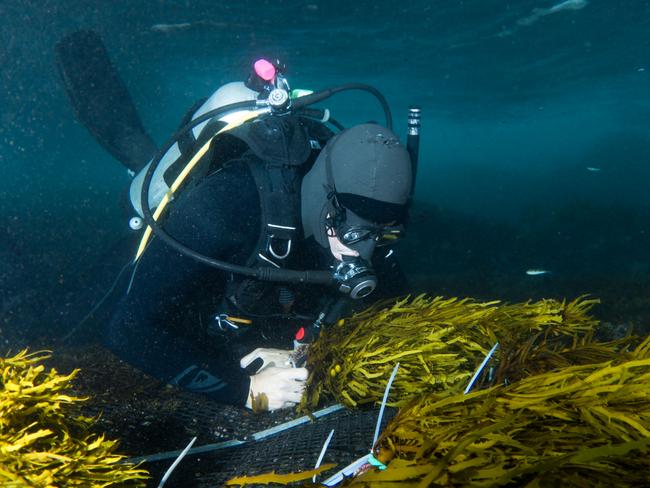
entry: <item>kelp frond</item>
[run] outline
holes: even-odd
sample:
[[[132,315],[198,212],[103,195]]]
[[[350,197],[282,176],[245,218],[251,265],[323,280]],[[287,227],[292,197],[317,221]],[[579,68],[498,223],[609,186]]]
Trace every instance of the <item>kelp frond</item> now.
[[[426,395],[401,410],[396,418],[388,425],[378,443],[378,457],[388,464],[388,469],[359,477],[350,484],[375,487],[391,486],[397,479],[406,486],[518,486],[646,486],[650,469],[650,338],[646,340],[625,359],[598,364],[574,366],[526,378],[506,387],[496,387],[463,395]]]
[[[52,369],[47,373],[42,362],[50,356],[46,351],[29,353],[25,350],[12,357],[0,359],[0,485],[43,487],[62,486],[97,487],[120,486],[144,486],[143,480],[148,478],[147,472],[131,464],[123,463],[124,456],[115,453],[117,442],[89,432],[93,419],[72,414],[70,406],[85,400],[69,393],[71,382],[79,370],[63,376]]]
[[[470,299],[420,296],[388,303],[383,302],[345,319],[322,333],[320,338],[310,347],[307,367],[310,372],[306,394],[301,405],[302,410],[315,409],[324,395],[350,407],[379,402],[394,364],[400,361],[400,371],[394,385],[392,405],[402,405],[415,395],[445,391],[452,394],[464,388],[478,365],[497,341],[500,345],[496,355],[498,367],[493,373],[495,383],[513,381],[534,374],[566,366],[614,357],[625,345],[620,342],[592,345],[592,335],[599,322],[588,314],[598,300],[581,297],[572,301],[543,300],[516,304],[502,304],[498,301],[480,302]]]
[[[331,469],[337,465],[330,463],[308,471],[293,473],[281,474],[273,472],[257,475],[236,477],[229,480],[224,484],[227,486],[246,486],[251,485],[256,486],[260,485],[275,484],[285,485],[291,483],[307,480],[323,472]]]

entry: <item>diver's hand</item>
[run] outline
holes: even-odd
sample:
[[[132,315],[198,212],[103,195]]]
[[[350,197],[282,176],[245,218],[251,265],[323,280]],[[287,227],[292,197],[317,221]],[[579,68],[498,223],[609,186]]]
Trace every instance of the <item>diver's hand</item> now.
[[[293,368],[294,366],[292,359],[293,350],[286,350],[267,348],[257,348],[252,352],[245,356],[240,361],[241,368],[248,368],[254,361],[258,360],[259,366],[255,368],[252,372],[259,373],[268,367],[285,368]]]
[[[252,408],[252,403],[253,397],[258,397],[263,393],[266,397],[269,412],[270,411],[292,407],[300,402],[306,383],[308,373],[306,368],[293,368],[289,369],[270,366],[259,373],[250,377],[250,386],[248,398],[246,404],[246,408]]]

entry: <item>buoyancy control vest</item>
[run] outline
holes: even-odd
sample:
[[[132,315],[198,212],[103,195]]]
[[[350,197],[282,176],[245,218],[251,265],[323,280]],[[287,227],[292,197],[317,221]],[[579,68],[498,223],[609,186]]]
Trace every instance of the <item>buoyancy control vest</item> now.
[[[180,129],[167,140],[153,159],[134,181],[140,179],[137,186],[140,191],[139,205],[133,205],[140,208],[144,223],[137,216],[131,219],[130,225],[135,231],[146,224],[134,261],[135,263],[145,251],[153,235],[182,254],[196,261],[229,273],[250,277],[259,281],[302,284],[306,283],[336,287],[341,292],[355,298],[366,296],[355,292],[366,278],[358,273],[340,273],[338,269],[280,269],[273,267],[248,267],[215,258],[201,253],[185,245],[167,233],[157,221],[163,214],[176,193],[194,179],[194,169],[206,160],[206,154],[213,149],[217,139],[252,121],[270,117],[297,116],[311,118],[322,123],[326,123],[341,131],[343,127],[334,119],[330,118],[329,110],[310,107],[342,91],[359,90],[371,93],[381,104],[386,117],[386,127],[390,130],[392,126],[392,118],[386,99],[374,87],[364,84],[350,83],[312,92],[293,89],[289,95],[289,87],[284,76],[278,74],[275,81],[258,98],[232,102],[208,111],[199,116],[195,115],[190,123]],[[198,149],[189,159],[171,185],[155,199],[151,197],[156,192],[155,183],[164,179],[160,177],[161,168],[167,164],[166,158],[173,149],[180,153],[178,141],[185,132],[192,131],[216,119],[225,121],[226,125],[217,131],[202,144],[197,144]]]
[[[247,261],[246,266],[269,266],[277,268],[288,268],[292,247],[302,231],[300,220],[300,190],[303,177],[313,164],[321,149],[333,135],[332,131],[323,124],[307,117],[292,114],[276,115],[270,114],[252,120],[217,136],[184,185],[185,189],[197,184],[206,176],[216,171],[230,160],[245,160],[254,179],[259,194],[261,223],[260,236],[255,250]],[[172,148],[175,158],[162,168],[158,185],[165,190],[177,176],[197,149],[224,127],[225,122],[220,119],[208,122],[198,134],[194,131],[186,132]],[[191,120],[195,111],[194,107],[183,120],[181,127]],[[249,151],[248,157],[241,157]]]
[[[260,201],[260,230],[257,244],[246,262],[246,267],[292,268],[292,250],[302,236],[301,215],[301,188],[302,178],[311,167],[329,138],[333,137],[333,132],[322,124],[309,118],[289,114],[280,116],[272,115],[253,120],[217,138],[212,154],[206,155],[210,160],[208,169],[197,171],[204,176],[216,171],[231,159],[245,161],[254,179]],[[263,282],[244,276],[231,274],[228,280],[221,312],[227,310],[245,315],[259,313],[262,308],[268,310],[268,300],[284,305],[291,301],[292,292],[287,286]],[[207,126],[203,133],[212,134],[221,127],[218,123],[213,127]],[[193,153],[196,145],[187,144],[188,154]],[[201,144],[202,135],[196,143]]]

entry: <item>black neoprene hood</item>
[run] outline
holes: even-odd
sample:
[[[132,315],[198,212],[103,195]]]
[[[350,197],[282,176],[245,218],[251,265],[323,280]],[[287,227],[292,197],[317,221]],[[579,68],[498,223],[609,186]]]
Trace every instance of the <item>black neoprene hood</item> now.
[[[302,215],[305,237],[313,236],[323,247],[327,247],[328,243],[324,224],[327,214],[332,212],[331,203],[328,197],[335,190],[341,204],[371,224],[399,223],[403,221],[411,187],[412,175],[411,163],[406,149],[400,142],[396,135],[388,129],[376,124],[362,124],[346,130],[331,139],[317,159],[313,167],[305,177],[302,184]]]

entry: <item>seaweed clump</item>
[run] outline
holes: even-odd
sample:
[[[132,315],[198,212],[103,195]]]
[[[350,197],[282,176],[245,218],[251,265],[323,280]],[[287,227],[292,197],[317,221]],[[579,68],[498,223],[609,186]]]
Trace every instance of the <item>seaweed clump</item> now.
[[[572,301],[545,300],[513,304],[502,304],[498,301],[480,302],[470,299],[446,298],[421,296],[390,302],[382,302],[341,321],[323,332],[320,337],[310,348],[307,366],[310,372],[301,407],[303,411],[315,409],[323,398],[333,399],[350,407],[380,402],[390,373],[396,363],[400,362],[400,371],[395,381],[391,395],[393,406],[404,406],[412,397],[432,393],[455,393],[464,388],[490,349],[498,342],[497,367],[492,372],[490,383],[512,382],[527,376],[577,364],[586,364],[606,360],[617,354],[629,341],[624,340],[600,344],[593,342],[592,337],[599,322],[588,313],[598,300],[581,297]],[[484,376],[482,387],[489,381]]]
[[[41,487],[60,486],[104,487],[113,486],[143,486],[149,474],[135,465],[123,462],[124,456],[115,452],[117,442],[90,432],[94,419],[76,414],[74,406],[85,399],[67,394],[78,369],[64,376],[52,369],[47,373],[42,362],[50,356],[45,352],[29,353],[25,350],[12,357],[0,359],[0,485]]]
[[[414,401],[399,412],[381,436],[375,450],[376,456],[388,465],[387,470],[368,472],[352,480],[350,484],[370,487],[393,486],[397,480],[401,486],[525,486],[529,487],[552,486],[580,487],[591,486],[647,486],[650,481],[650,353],[650,336],[632,352],[616,360],[598,364],[580,365],[528,377],[510,385],[481,390],[465,395],[428,395]]]
[[[607,343],[592,340],[599,323],[589,312],[598,301],[581,297],[571,302],[552,300],[511,304],[419,296],[376,305],[328,329],[309,350],[310,377],[302,408],[311,409],[324,397],[334,398],[352,407],[379,402],[395,362],[401,363],[390,396],[392,404],[402,407],[373,447],[374,461],[342,483],[346,486],[384,487],[467,486],[524,486],[530,488],[561,486],[580,488],[588,486],[648,486],[650,482],[650,338],[628,337]],[[488,352],[498,342],[499,348],[472,391],[463,391]],[[373,468],[383,462],[382,470]]]

